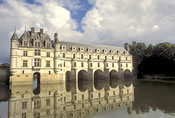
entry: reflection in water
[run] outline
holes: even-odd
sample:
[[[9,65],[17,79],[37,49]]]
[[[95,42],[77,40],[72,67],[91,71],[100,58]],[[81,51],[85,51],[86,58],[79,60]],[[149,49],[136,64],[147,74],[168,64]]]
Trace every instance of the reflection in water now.
[[[62,88],[67,85],[61,84],[54,84],[40,85],[40,93],[37,95],[33,94],[33,93],[31,89],[33,87],[29,86],[22,87],[20,86],[13,86],[12,89],[13,89],[12,94],[9,100],[9,118],[22,117],[22,118],[31,117],[37,118],[41,117],[50,118],[54,117],[65,118],[81,118],[98,113],[99,113],[113,109],[120,108],[126,108],[131,109],[133,100],[134,100],[134,88],[132,84],[130,86],[126,87],[124,84],[120,84],[120,88],[118,85],[116,88],[112,88],[108,86],[108,90],[103,89],[101,90],[94,89],[92,92],[90,89],[86,89],[88,90],[83,92],[81,91],[77,91],[75,90],[79,89],[74,81],[69,81],[69,84],[67,84],[70,88],[63,90]],[[88,86],[93,83],[89,82],[86,86]]]
[[[131,80],[125,78],[120,80],[115,80],[114,77],[112,81],[111,79],[101,85],[105,88],[100,90],[95,89],[92,85],[93,82],[86,83],[86,91],[78,91],[83,88],[79,88],[75,81],[69,81],[68,85],[69,85],[68,92],[65,84],[44,84],[40,85],[40,94],[34,94],[32,88],[34,87],[29,85],[21,86],[12,86],[11,94],[8,101],[8,111],[2,113],[6,114],[8,113],[9,118],[41,118],[39,117],[46,118],[80,118],[91,117],[102,118],[97,115],[103,112],[113,110],[113,112],[103,114],[103,117],[114,117],[137,118],[145,116],[150,116],[150,114],[144,114],[152,112],[150,113],[155,116],[150,117],[165,117],[164,113],[172,114],[175,113],[175,104],[174,102],[175,96],[174,92],[175,88],[174,84],[156,83],[135,82],[133,87],[133,83]],[[2,88],[0,90],[5,90],[4,94],[1,94],[0,99],[1,101],[6,101],[8,97],[8,89]],[[0,114],[2,109],[3,111],[5,107],[2,107],[2,102],[0,104]],[[175,116],[169,115],[170,118]],[[119,113],[122,111],[122,114]]]

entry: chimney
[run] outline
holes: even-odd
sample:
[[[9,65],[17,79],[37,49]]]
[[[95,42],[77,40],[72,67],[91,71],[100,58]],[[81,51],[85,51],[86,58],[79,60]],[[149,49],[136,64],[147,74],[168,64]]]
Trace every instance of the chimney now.
[[[34,33],[35,32],[35,28],[33,27],[31,27],[31,32]]]
[[[44,29],[42,28],[40,28],[40,34],[43,34],[44,33]]]

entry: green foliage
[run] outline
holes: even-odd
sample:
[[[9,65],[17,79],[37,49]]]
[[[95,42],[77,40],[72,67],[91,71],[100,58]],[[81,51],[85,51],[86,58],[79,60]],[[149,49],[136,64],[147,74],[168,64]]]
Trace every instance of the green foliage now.
[[[152,75],[162,75],[171,76],[175,76],[175,72],[173,72],[173,68],[175,67],[175,44],[171,44],[166,42],[165,43],[161,43],[154,46],[150,44],[148,47],[143,43],[133,42],[129,45],[130,51],[130,52],[133,56],[133,61],[134,59],[133,65],[135,70],[134,71],[138,76],[147,75],[145,74]]]

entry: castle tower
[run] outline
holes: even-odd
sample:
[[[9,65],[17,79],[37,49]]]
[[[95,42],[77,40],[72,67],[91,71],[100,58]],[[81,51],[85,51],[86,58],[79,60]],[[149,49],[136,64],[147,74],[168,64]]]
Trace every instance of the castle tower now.
[[[56,74],[59,70],[58,67],[58,58],[60,57],[58,57],[60,50],[60,44],[59,40],[58,35],[56,32],[54,35],[54,70]]]
[[[15,71],[15,68],[17,68],[17,52],[19,41],[18,43],[18,38],[16,32],[17,31],[15,31],[12,36],[11,41],[10,55],[10,60],[11,58],[10,63],[10,68],[12,75]]]

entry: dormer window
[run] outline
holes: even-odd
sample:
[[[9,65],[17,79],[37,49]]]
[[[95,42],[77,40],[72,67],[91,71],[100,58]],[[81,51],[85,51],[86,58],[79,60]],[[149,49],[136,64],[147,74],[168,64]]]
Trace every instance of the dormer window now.
[[[92,52],[92,48],[88,48],[87,50],[88,52]]]
[[[50,43],[47,43],[46,46],[46,48],[50,48],[51,47]]]
[[[80,51],[84,51],[84,48],[82,47],[79,48]]]
[[[62,45],[62,50],[66,50],[66,46],[64,45]]]
[[[41,47],[41,45],[39,41],[35,41],[35,47]]]
[[[96,52],[99,53],[100,51],[100,49],[96,49]]]
[[[103,53],[107,53],[107,49],[106,51],[104,48]]]
[[[72,51],[76,51],[76,47],[74,46],[72,46]]]
[[[123,53],[125,56],[126,52],[126,51],[124,51]]]
[[[24,47],[28,47],[28,43],[29,45],[28,41],[23,41],[23,45]]]
[[[112,50],[110,50],[110,53],[113,54],[115,52]]]

